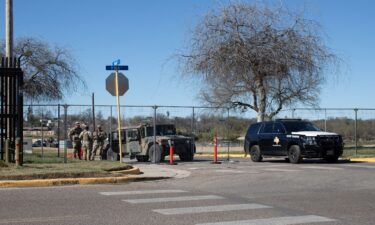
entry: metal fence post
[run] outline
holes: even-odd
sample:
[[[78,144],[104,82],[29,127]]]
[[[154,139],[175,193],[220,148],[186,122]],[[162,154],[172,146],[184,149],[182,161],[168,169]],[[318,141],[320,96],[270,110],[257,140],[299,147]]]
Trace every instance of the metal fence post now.
[[[22,166],[23,163],[21,158],[20,155],[21,155],[20,151],[22,150],[21,147],[21,138],[17,137],[15,140],[15,162],[16,166]]]
[[[358,128],[357,125],[358,113],[358,109],[354,109],[355,113],[355,135],[354,133],[355,139],[355,156],[357,156],[358,152],[357,153],[358,149],[358,144],[357,129]]]
[[[155,161],[156,157],[156,117],[157,115],[156,110],[157,112],[157,107],[156,104],[153,108],[154,110],[153,125],[153,138],[154,142],[153,146],[154,146],[153,156],[154,162],[152,162],[156,164],[156,159]]]
[[[92,117],[93,131],[95,131],[95,125],[96,127],[95,120],[95,97],[93,92],[92,95]]]
[[[229,154],[230,149],[229,132],[229,120],[230,112],[229,110],[231,109],[227,108],[227,119],[226,126],[227,146],[227,160],[229,163],[230,159],[230,152]]]
[[[325,107],[325,120],[324,118],[325,124],[325,131],[327,131],[327,110]]]
[[[296,109],[292,109],[292,117],[294,120],[295,114]]]
[[[42,150],[41,154],[42,160],[44,157],[44,145],[43,147],[44,141],[44,137],[43,124],[44,120],[43,109],[42,107],[41,118],[40,122],[41,128],[41,152]]]
[[[112,133],[112,117],[113,119],[112,110],[112,106],[110,106],[110,126],[109,128],[110,130],[109,134],[110,134],[109,138],[110,136],[109,144],[110,142],[110,147],[111,151],[113,149],[112,146],[112,137],[113,139],[112,135],[111,131]],[[95,131],[95,126],[94,129]]]
[[[58,118],[57,125],[57,146],[58,150],[57,148],[58,152],[57,150],[58,157],[60,157],[60,119],[61,121],[60,114],[60,104],[58,104],[58,110],[57,114],[58,112],[57,118],[58,116],[57,120]]]
[[[192,107],[192,113],[191,128],[191,134],[193,135],[194,134],[194,130],[195,116],[195,109],[196,108]]]
[[[6,163],[10,163],[10,151],[9,147],[10,147],[9,139],[7,139],[9,138],[5,139],[5,144],[4,148],[5,152],[5,161]]]
[[[68,139],[67,134],[67,112],[68,106],[66,103],[64,106],[64,163],[67,163],[67,137]]]
[[[193,149],[195,145],[196,148],[195,141],[195,136],[196,138],[195,133],[195,109],[196,108],[192,107],[192,113],[191,128],[191,137],[192,139],[190,143],[190,148]],[[194,153],[196,153],[195,151]],[[172,157],[173,159],[173,156]]]

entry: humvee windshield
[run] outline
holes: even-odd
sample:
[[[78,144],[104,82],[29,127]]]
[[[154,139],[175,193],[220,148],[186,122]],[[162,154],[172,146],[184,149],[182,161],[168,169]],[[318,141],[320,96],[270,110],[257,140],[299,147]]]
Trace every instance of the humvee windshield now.
[[[174,126],[175,125],[156,125],[156,136],[173,135],[177,134],[176,133],[176,130]],[[149,136],[153,136],[153,127],[146,127],[146,137]]]

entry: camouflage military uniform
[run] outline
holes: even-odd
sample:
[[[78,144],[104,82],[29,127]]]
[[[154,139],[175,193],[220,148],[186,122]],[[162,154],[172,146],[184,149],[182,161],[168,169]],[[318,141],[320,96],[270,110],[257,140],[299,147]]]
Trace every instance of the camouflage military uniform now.
[[[93,132],[93,153],[89,155],[93,156],[92,157],[91,159],[92,161],[97,153],[98,153],[100,157],[102,157],[103,151],[104,142],[107,137],[107,136],[106,132],[102,130],[100,126],[99,125],[97,130]]]
[[[80,133],[82,132],[82,128],[81,128],[79,123],[76,123],[76,126],[69,131],[69,137],[72,142],[74,151],[74,159],[75,157],[76,159],[78,154],[78,158],[81,159],[81,153],[80,155],[81,147],[81,141],[79,137]]]
[[[89,160],[91,158],[92,148],[92,135],[90,131],[89,132],[87,125],[84,130],[80,133],[79,138],[81,139],[83,152],[84,154],[84,158],[85,160]]]

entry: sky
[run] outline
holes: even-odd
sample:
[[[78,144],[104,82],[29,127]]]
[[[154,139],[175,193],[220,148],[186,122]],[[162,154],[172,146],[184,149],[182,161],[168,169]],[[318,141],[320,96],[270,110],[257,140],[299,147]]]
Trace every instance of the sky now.
[[[95,93],[95,104],[116,104],[116,99],[105,90],[105,79],[111,72],[105,70],[105,66],[120,58],[121,64],[129,66],[129,71],[122,72],[129,78],[129,90],[121,99],[121,104],[132,105],[171,105],[192,106],[203,105],[198,96],[201,84],[183,79],[174,56],[177,52],[183,50],[189,40],[190,32],[208,11],[229,1],[223,0],[67,0],[13,0],[14,22],[14,37],[32,36],[40,38],[50,43],[68,48],[78,61],[80,75],[87,81],[87,89],[81,90],[66,97],[61,103],[78,104],[91,104],[91,93]],[[339,74],[327,74],[328,80],[322,89],[319,106],[323,108],[375,108],[374,94],[375,74],[375,1],[369,0],[291,0],[281,2],[291,9],[305,9],[308,17],[320,23],[326,36],[326,44],[345,61]],[[5,0],[0,1],[0,37],[5,37]],[[278,1],[268,0],[271,4]]]

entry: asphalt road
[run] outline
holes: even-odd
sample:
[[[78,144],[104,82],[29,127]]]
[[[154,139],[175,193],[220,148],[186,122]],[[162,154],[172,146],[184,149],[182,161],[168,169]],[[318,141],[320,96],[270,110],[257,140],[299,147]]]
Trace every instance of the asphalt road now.
[[[114,185],[101,185],[0,189],[0,224],[132,224],[165,224],[180,225],[184,224],[197,225],[230,225],[247,224],[252,225],[325,224],[344,224],[349,225],[364,224],[375,225],[375,164],[342,162],[335,164],[328,164],[318,161],[306,161],[301,164],[293,165],[280,160],[271,160],[260,163],[253,163],[248,159],[235,159],[234,163],[210,164],[209,160],[201,159],[190,163],[180,163],[174,166],[160,165],[160,168],[168,167],[190,172],[190,176],[165,180],[129,183]]]

